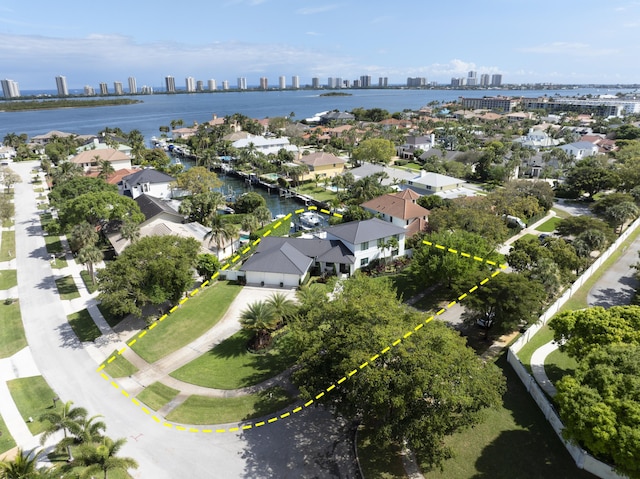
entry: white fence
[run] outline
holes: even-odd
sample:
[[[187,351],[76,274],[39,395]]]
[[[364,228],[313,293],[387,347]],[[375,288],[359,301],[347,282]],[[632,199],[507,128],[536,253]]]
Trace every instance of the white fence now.
[[[566,292],[541,315],[537,323],[528,329],[508,350],[508,361],[515,371],[561,440],[579,468],[583,469],[603,479],[624,479],[625,477],[616,473],[611,466],[599,461],[582,449],[562,438],[562,431],[564,427],[555,409],[533,377],[527,371],[518,358],[517,354],[549,320],[553,317],[568,300],[620,246],[640,224],[640,218],[632,223],[625,231],[572,285]]]

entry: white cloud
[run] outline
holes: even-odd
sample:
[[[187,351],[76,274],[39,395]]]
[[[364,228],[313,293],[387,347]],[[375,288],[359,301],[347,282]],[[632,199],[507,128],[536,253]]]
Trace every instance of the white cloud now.
[[[578,42],[565,42],[560,41],[556,42],[547,43],[520,49],[520,51],[531,53],[566,55],[572,55],[586,57],[591,57],[609,55],[617,53],[616,49],[593,47],[589,44]]]

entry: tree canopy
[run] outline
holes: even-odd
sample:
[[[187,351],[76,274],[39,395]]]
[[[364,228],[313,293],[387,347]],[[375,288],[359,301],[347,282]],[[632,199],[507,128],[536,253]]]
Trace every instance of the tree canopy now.
[[[344,289],[331,301],[325,302],[321,308],[302,308],[306,313],[289,322],[288,346],[299,359],[299,367],[293,376],[304,397],[311,398],[344,377],[350,376],[322,399],[346,416],[359,419],[375,433],[375,440],[383,444],[407,442],[409,447],[426,463],[437,465],[452,454],[444,440],[447,435],[480,422],[484,409],[498,404],[504,391],[504,379],[492,362],[483,363],[465,344],[465,340],[442,323],[434,320],[386,352],[380,352],[425,320],[423,314],[407,309],[397,298],[388,281],[373,280],[363,275],[357,275],[343,283]]]
[[[144,303],[160,305],[166,302],[176,302],[193,283],[193,269],[201,245],[194,239],[167,235],[145,237],[130,245],[113,261],[97,273],[98,279],[99,298],[103,305],[115,315],[122,316],[130,313],[140,317]]]
[[[248,192],[241,195],[237,200],[234,206],[236,213],[251,213],[259,207],[262,206],[266,206],[266,200],[259,193],[253,192]]]
[[[145,218],[136,202],[132,199],[118,194],[112,191],[96,191],[82,194],[65,202],[62,206],[59,212],[60,222],[63,228],[78,224],[85,222],[96,225],[106,221],[128,219],[137,223],[143,222]]]
[[[212,190],[221,186],[222,182],[218,177],[216,173],[208,170],[207,168],[200,166],[189,168],[189,169],[177,175],[176,180],[177,187],[183,190],[188,191],[193,195],[208,193]]]
[[[390,162],[391,158],[396,155],[395,145],[389,140],[378,138],[373,138],[371,139],[363,140],[357,147],[353,149],[352,156],[358,162],[368,161],[374,163],[386,164]]]

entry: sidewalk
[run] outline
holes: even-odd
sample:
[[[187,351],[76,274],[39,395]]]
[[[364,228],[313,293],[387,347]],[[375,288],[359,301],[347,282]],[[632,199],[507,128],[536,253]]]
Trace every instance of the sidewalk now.
[[[558,344],[552,341],[547,343],[536,350],[531,356],[530,363],[532,374],[536,380],[536,381],[545,392],[545,393],[551,397],[555,397],[557,390],[553,384],[549,379],[544,368],[546,357],[559,348]]]
[[[539,235],[540,233],[536,228],[550,219],[556,216],[556,212],[550,209],[547,215],[530,226],[528,226],[515,235],[506,240],[504,244],[498,247],[498,252],[504,255],[508,254],[510,249],[510,245],[525,235],[530,234]]]

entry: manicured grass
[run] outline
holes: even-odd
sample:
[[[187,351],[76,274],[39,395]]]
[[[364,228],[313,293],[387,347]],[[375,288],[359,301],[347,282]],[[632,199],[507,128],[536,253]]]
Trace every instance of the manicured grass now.
[[[185,424],[219,424],[240,421],[267,415],[277,411],[292,403],[292,399],[285,390],[276,387],[265,390],[255,394],[231,398],[216,398],[197,396],[191,396],[183,403],[167,415],[167,420]]]
[[[48,225],[48,223],[52,221],[53,219],[51,213],[42,213],[40,216],[40,222],[43,229]]]
[[[55,282],[59,292],[61,299],[66,300],[71,300],[80,297],[79,293],[74,281],[73,276],[69,275],[64,277],[56,279]]]
[[[640,234],[640,227],[628,237],[620,246],[582,286],[561,308],[559,312],[578,310],[583,309],[588,307],[587,298],[589,292],[600,278],[620,257],[625,250],[637,239]]]
[[[41,202],[43,203],[39,203],[37,207],[38,210],[46,210],[48,209],[50,205],[47,203]]]
[[[567,218],[572,216],[572,215],[564,210],[555,207],[551,209],[556,213],[556,216],[562,219]]]
[[[17,271],[13,269],[8,270],[0,270],[0,290],[7,290],[16,286],[17,286]]]
[[[44,192],[44,188],[42,187],[37,187],[32,190],[37,193],[41,193]]]
[[[233,300],[240,291],[241,287],[225,282],[216,282],[192,298],[170,315],[154,329],[149,331],[146,336],[135,343],[131,348],[148,362],[152,363],[195,340],[212,327],[220,320]]]
[[[1,415],[0,418],[0,431],[2,431],[2,435],[0,437],[0,455],[8,451],[16,446],[16,442],[11,435]]]
[[[407,478],[400,454],[400,447],[395,447],[387,448],[382,453],[380,447],[376,442],[372,442],[370,430],[364,429],[358,430],[357,442],[358,458],[365,478],[394,479]]]
[[[97,282],[95,283],[92,281],[91,276],[89,272],[85,270],[80,271],[80,275],[87,289],[90,294],[94,293],[97,289]]]
[[[114,353],[109,357],[115,356],[115,360],[110,363],[105,363],[105,368],[102,370],[111,377],[116,378],[127,377],[134,374],[138,371],[138,368],[121,355],[118,355],[115,350]]]
[[[111,313],[105,308],[98,304],[97,306],[104,318],[106,320],[110,327],[114,327],[121,322],[124,318],[125,317],[116,316]]]
[[[51,389],[42,376],[33,376],[35,377],[21,378],[7,381],[7,385],[16,405],[32,434],[36,435],[44,431],[46,424],[39,421],[39,417],[43,414],[53,409],[53,399],[58,395]],[[28,421],[29,417],[33,418],[33,422]]]
[[[90,314],[86,308],[82,310],[71,314],[67,316],[68,322],[78,338],[82,342],[92,342],[96,339],[101,336],[101,331],[94,322]]]
[[[419,293],[422,288],[411,276],[407,268],[399,273],[387,276],[379,276],[374,278],[374,281],[386,281],[382,278],[387,278],[392,282],[392,286],[396,289],[398,298],[406,300]]]
[[[15,242],[15,231],[2,231],[2,235],[0,247],[0,262],[9,261],[15,258],[16,245]]]
[[[247,351],[247,345],[253,333],[246,331],[240,331],[215,346],[212,350],[170,374],[174,378],[193,384],[218,389],[235,389],[253,385],[261,382],[282,372],[290,365],[284,357],[279,354],[276,349],[263,354],[254,354]]]
[[[45,236],[45,245],[48,253],[53,254],[63,253],[63,247],[59,236]]]
[[[577,361],[573,358],[569,357],[566,352],[561,352],[560,350],[556,350],[548,355],[545,361],[545,371],[549,379],[553,383],[555,383],[561,379],[565,375],[574,373],[578,365]]]
[[[51,267],[54,269],[62,269],[67,267],[68,265],[66,259],[62,258],[56,258],[55,260],[51,262]]]
[[[309,182],[311,183],[306,183],[294,188],[297,193],[309,196],[319,201],[328,202],[336,197],[336,193],[327,189],[322,186],[322,182],[319,183],[317,188],[314,182]]]
[[[18,301],[6,306],[3,301],[0,305],[0,358],[6,358],[11,356],[26,347],[27,343],[24,331]]]
[[[167,386],[159,382],[155,382],[149,386],[136,397],[154,411],[157,411],[177,396],[180,391]]]
[[[526,233],[521,237],[516,240],[516,242],[523,240],[533,239],[537,239],[538,237],[539,236],[530,233]]]
[[[444,462],[443,470],[429,471],[423,467],[423,472],[426,479],[462,479],[495,478],[540,479],[552,478],[593,479],[593,476],[577,468],[570,456],[521,382],[506,361],[504,354],[496,363],[503,371],[507,379],[507,391],[503,398],[503,404],[496,409],[488,411],[484,423],[447,438],[446,443],[453,449],[455,456]]]
[[[533,337],[526,345],[524,345],[517,355],[520,360],[530,373],[531,372],[530,365],[531,356],[537,349],[553,340],[553,330],[548,325],[544,325]]]
[[[537,231],[550,233],[554,231],[559,223],[562,221],[562,218],[557,217],[553,217],[542,224],[536,228]]]

